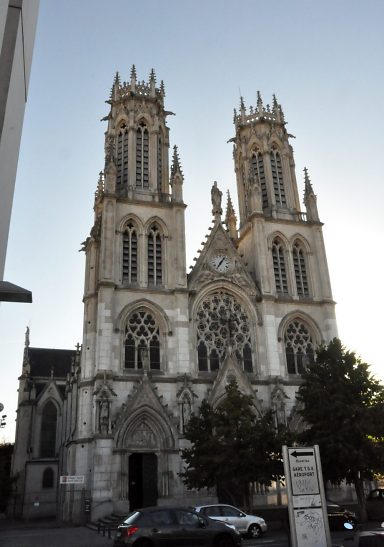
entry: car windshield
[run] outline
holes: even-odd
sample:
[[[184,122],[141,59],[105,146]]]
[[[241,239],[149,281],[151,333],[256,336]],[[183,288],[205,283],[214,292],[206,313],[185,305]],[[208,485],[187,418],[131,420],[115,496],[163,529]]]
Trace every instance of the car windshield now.
[[[140,515],[140,512],[136,511],[135,511],[131,513],[130,513],[124,521],[124,524],[131,524],[135,522],[137,522],[136,521]]]

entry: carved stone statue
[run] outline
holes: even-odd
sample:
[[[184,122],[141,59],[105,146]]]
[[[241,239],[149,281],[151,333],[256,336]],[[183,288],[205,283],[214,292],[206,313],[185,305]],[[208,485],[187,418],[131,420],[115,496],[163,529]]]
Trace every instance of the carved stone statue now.
[[[109,426],[109,401],[107,400],[100,400],[99,403],[99,432],[102,434],[106,435],[108,434]]]
[[[215,181],[213,187],[212,185],[211,194],[211,198],[213,209],[212,208],[212,213],[214,216],[223,214],[222,213],[221,203],[222,199],[222,193],[217,186],[217,182]]]

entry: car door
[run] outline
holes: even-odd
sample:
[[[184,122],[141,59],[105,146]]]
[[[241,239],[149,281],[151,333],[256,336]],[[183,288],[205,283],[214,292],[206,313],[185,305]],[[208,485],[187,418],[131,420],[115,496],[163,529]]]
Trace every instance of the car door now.
[[[178,547],[190,547],[205,546],[209,545],[209,534],[210,534],[205,517],[201,516],[194,512],[183,509],[176,509],[175,512],[178,529],[177,536],[178,534]]]
[[[244,517],[244,513],[243,513],[238,509],[232,506],[226,505],[221,505],[222,520],[234,526],[238,531],[242,533],[246,531],[246,521]]]
[[[179,527],[174,514],[171,510],[164,509],[160,509],[150,513],[148,517],[148,535],[154,542],[157,547],[178,547],[179,543],[178,541]]]

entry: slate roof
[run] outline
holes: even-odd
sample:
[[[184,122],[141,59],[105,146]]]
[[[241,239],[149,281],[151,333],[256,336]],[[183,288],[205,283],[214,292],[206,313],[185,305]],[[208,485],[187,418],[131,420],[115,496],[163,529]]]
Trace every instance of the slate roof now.
[[[76,354],[75,350],[56,349],[44,348],[38,348],[28,347],[28,358],[30,366],[30,373],[32,377],[36,376],[43,377],[51,377],[51,371],[53,368],[53,376],[56,378],[66,378],[67,374],[70,373],[72,361]]]

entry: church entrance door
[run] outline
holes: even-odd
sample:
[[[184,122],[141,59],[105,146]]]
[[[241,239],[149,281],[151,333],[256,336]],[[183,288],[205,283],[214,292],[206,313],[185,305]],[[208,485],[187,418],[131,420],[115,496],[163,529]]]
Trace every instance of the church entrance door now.
[[[129,460],[129,496],[130,510],[156,505],[158,496],[157,487],[157,456],[153,453],[135,453],[130,455]]]

